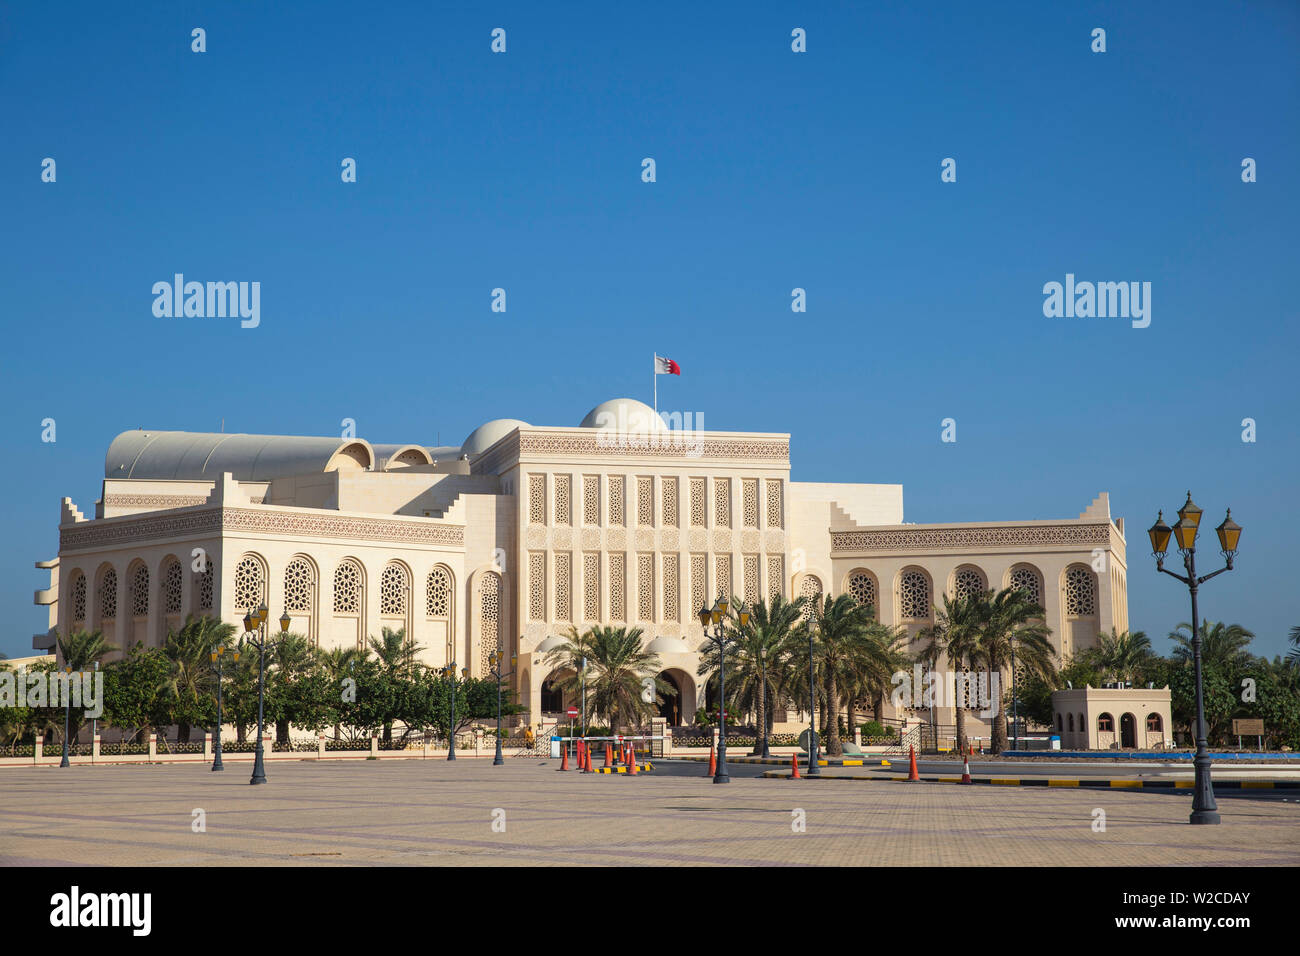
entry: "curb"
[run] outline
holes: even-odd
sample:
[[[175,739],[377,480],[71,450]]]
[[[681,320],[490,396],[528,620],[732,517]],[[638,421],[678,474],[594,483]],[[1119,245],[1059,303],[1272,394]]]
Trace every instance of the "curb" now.
[[[624,774],[628,773],[628,768],[622,765],[615,767],[604,767],[594,768],[592,772],[604,774]],[[637,765],[638,773],[652,771],[654,767],[649,763]]]
[[[790,759],[776,759],[728,756],[727,762],[752,765],[769,765],[790,767]],[[835,760],[819,759],[818,766],[877,766],[877,761],[859,758],[849,758],[842,760]],[[701,756],[691,756],[671,758],[699,762],[707,762],[709,758]],[[806,755],[800,759],[800,767],[807,764]],[[878,765],[883,766],[892,766],[882,758]]]
[[[1194,789],[1196,783],[1191,780],[1144,780],[1085,778],[1030,778],[972,777],[971,784],[1033,787],[1116,789]],[[1300,790],[1300,781],[1213,781],[1214,790],[1238,790],[1261,789]],[[903,783],[912,782],[905,777],[819,776],[811,779],[869,782]],[[961,776],[941,776],[937,777],[921,777],[919,782],[962,784]],[[791,774],[768,771],[761,776],[766,779],[792,779]]]

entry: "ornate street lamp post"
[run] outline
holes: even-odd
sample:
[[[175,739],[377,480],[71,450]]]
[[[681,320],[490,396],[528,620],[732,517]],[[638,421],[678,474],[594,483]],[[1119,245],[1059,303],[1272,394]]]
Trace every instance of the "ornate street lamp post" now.
[[[450,678],[450,692],[451,702],[449,730],[449,748],[447,760],[453,761],[457,759],[455,751],[456,737],[456,729],[455,706],[457,685],[455,660],[442,669],[442,676]],[[468,668],[461,668],[462,679],[468,679]]]
[[[808,626],[810,684],[809,682],[810,698],[810,711],[809,748],[807,776],[820,776],[818,739],[816,731],[816,708],[814,643],[815,633],[813,626]]]
[[[258,785],[267,783],[264,767],[264,750],[263,746],[264,720],[265,652],[269,639],[265,629],[269,613],[267,606],[263,603],[256,611],[250,609],[243,621],[249,640],[259,649],[258,713],[257,737],[254,766],[250,784]],[[282,638],[287,634],[291,621],[286,611],[279,620]]]
[[[717,644],[720,659],[719,714],[719,740],[717,768],[713,780],[714,784],[730,783],[730,779],[726,769],[726,707],[725,684],[725,655],[727,640],[724,622],[728,609],[728,601],[720,595],[711,611],[707,606],[702,606],[697,615],[703,628],[705,637]],[[737,610],[740,626],[745,628],[748,624],[750,614],[743,604]],[[713,631],[708,630],[711,622],[714,626]]]
[[[1189,588],[1192,611],[1192,643],[1195,688],[1196,718],[1195,736],[1196,740],[1194,797],[1190,823],[1204,825],[1220,824],[1221,820],[1213,794],[1203,697],[1201,642],[1197,598],[1199,585],[1225,571],[1232,570],[1242,528],[1231,520],[1231,509],[1216,531],[1226,563],[1225,567],[1198,578],[1195,567],[1195,546],[1202,510],[1193,503],[1189,490],[1186,502],[1178,512],[1179,520],[1172,529],[1164,523],[1162,511],[1158,513],[1157,523],[1148,530],[1158,570],[1182,581]],[[1183,559],[1186,576],[1178,574],[1163,567],[1171,535]]]
[[[63,739],[61,768],[70,767],[69,751],[70,715],[71,700],[70,685],[71,677],[69,677],[69,683],[64,686],[65,698],[65,731]],[[72,670],[69,665],[65,671],[71,676]],[[77,672],[79,677],[81,672]]]
[[[497,704],[496,745],[493,766],[504,765],[501,739],[502,693],[502,678],[513,676],[517,663],[517,656],[511,655],[511,671],[502,673],[503,651],[498,650],[494,657],[494,666],[489,673],[497,679]]]
[[[228,649],[225,645],[221,645],[214,651],[210,653],[210,661],[216,665],[218,698],[218,703],[215,738],[214,762],[211,771],[223,771],[221,730],[223,723],[223,685],[222,681],[223,673],[222,663],[224,654]],[[231,655],[234,662],[238,662],[240,654],[238,650],[234,650]]]

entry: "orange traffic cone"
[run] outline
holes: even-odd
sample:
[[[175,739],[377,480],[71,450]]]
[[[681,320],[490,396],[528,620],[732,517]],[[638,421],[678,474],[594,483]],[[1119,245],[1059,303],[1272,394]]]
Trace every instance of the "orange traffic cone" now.
[[[632,746],[630,755],[632,759],[629,764],[629,775],[637,775],[638,771],[636,760],[635,750]]]
[[[562,752],[562,765],[559,769],[562,771],[566,771],[570,769],[568,763],[568,742],[565,740]]]
[[[973,782],[970,775],[968,757],[964,756],[963,763],[963,771],[961,781],[962,784],[970,784]]]
[[[910,763],[908,781],[919,781],[919,776],[916,759],[915,750],[913,745],[909,745]]]
[[[798,754],[792,754],[792,764],[791,762],[792,771],[790,779],[801,779],[798,756]]]
[[[973,741],[968,741],[968,747],[969,755],[974,755],[974,746]]]
[[[612,749],[610,743],[606,741],[604,757],[604,767],[610,767],[612,760]]]
[[[711,777],[716,775],[717,769],[716,753],[715,748],[711,745],[708,771],[706,775]]]

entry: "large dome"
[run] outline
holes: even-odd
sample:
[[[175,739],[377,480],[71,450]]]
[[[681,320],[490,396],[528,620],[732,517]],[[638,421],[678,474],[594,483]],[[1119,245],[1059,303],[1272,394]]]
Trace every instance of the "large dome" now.
[[[516,429],[522,427],[530,427],[528,423],[514,419],[496,419],[488,422],[478,427],[466,438],[461,447],[461,453],[472,458],[476,456]]]
[[[632,398],[617,398],[603,402],[588,412],[578,427],[600,428],[631,432],[655,432],[668,431],[668,427],[660,416],[648,405]]]

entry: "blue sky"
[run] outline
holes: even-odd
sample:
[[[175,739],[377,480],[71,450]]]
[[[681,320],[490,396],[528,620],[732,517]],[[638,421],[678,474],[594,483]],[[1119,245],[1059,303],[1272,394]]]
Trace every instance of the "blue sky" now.
[[[46,618],[30,597],[47,579],[31,563],[56,554],[59,497],[92,512],[108,442],[130,427],[336,435],[347,416],[368,440],[454,444],[490,417],[567,426],[615,394],[649,399],[653,351],[678,360],[683,377],[661,380],[660,408],[703,413],[706,428],[791,431],[795,480],[903,483],[909,522],[1075,517],[1103,489],[1128,523],[1130,620],[1166,651],[1165,633],[1189,615],[1185,588],[1154,571],[1143,529],[1191,488],[1212,527],[1228,505],[1245,529],[1237,570],[1203,589],[1202,614],[1256,630],[1256,652],[1279,654],[1299,617],[1294,576],[1300,446],[1295,389],[1300,56],[1300,7],[1291,2],[1050,4],[652,4],[246,4],[186,4],[11,4],[0,13],[0,316],[5,332],[0,398],[10,463],[1,473],[0,652],[23,654]],[[261,326],[242,330],[237,319],[154,318],[151,285],[179,271],[191,279],[260,281]],[[1152,323],[1043,317],[1043,284],[1078,279],[1152,282]],[[808,313],[791,313],[792,288],[807,289]],[[506,54],[489,52],[492,28],[507,30]],[[358,182],[340,182],[342,158],[357,159]],[[207,30],[207,53],[191,53],[191,28]],[[957,159],[957,183],[939,182],[944,157]],[[957,443],[939,441],[943,418],[957,419]],[[507,313],[489,311],[494,287],[507,289]],[[41,183],[42,158],[57,160],[57,183]],[[1257,160],[1258,182],[1241,182],[1242,158]],[[806,29],[808,53],[790,51],[793,28]],[[1107,30],[1105,54],[1090,52],[1093,27]],[[641,182],[642,158],[656,159],[657,183]],[[1244,417],[1257,420],[1258,441],[1241,442]],[[56,419],[57,442],[41,442],[42,419]]]

